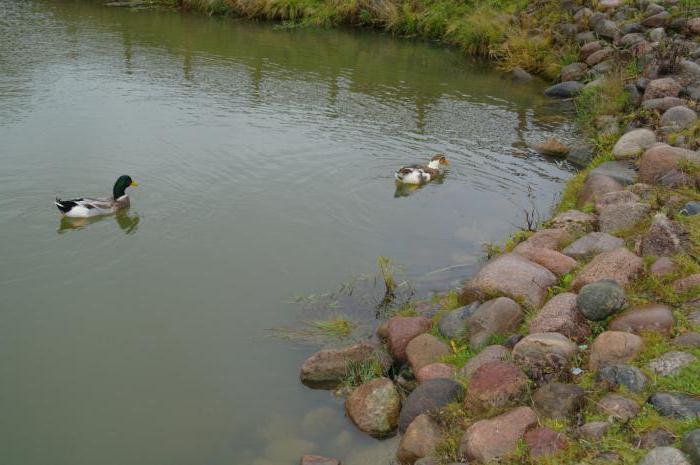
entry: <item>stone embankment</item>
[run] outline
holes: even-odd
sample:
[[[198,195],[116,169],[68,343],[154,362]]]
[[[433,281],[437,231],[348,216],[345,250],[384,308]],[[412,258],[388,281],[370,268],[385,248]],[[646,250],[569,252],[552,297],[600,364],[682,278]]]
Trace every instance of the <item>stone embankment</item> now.
[[[459,308],[446,305],[435,315],[396,315],[379,327],[376,339],[343,349],[322,351],[309,358],[301,369],[301,381],[313,387],[335,388],[344,382],[348,365],[370,363],[383,373],[352,389],[345,403],[348,418],[362,431],[376,437],[402,435],[396,458],[401,464],[476,463],[539,463],[545,457],[555,457],[559,464],[618,463],[700,465],[700,333],[700,267],[697,262],[700,247],[700,125],[696,111],[700,102],[700,18],[688,14],[691,3],[606,0],[581,4],[563,0],[560,7],[570,13],[571,23],[560,26],[578,45],[578,60],[562,68],[560,82],[545,91],[552,98],[571,98],[606,84],[624,66],[636,66],[640,75],[623,83],[630,114],[598,114],[595,127],[613,142],[583,173],[573,209],[558,214],[507,251],[489,260],[459,291]],[[307,455],[301,464],[338,464],[337,460]],[[566,154],[559,143],[550,143],[542,152]]]

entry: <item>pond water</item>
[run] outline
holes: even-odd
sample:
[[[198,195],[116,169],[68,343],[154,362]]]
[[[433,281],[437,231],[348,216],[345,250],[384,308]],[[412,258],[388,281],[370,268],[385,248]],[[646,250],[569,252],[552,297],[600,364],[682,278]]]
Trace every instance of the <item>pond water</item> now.
[[[328,392],[307,389],[298,382],[299,365],[316,347],[270,337],[269,328],[299,324],[300,308],[288,303],[294,295],[325,292],[356,274],[372,271],[380,254],[403,266],[420,296],[451,289],[476,268],[484,242],[499,240],[522,223],[524,208],[547,212],[572,168],[526,151],[526,144],[553,136],[572,138],[569,107],[543,99],[541,82],[515,86],[503,74],[437,45],[360,31],[293,29],[174,12],[112,8],[90,1],[4,0],[0,2],[0,245],[0,432],[3,463],[29,465],[181,465],[198,464],[276,465],[297,463],[300,454],[310,452],[339,456],[348,465],[388,463],[397,440],[377,441],[358,433],[343,416],[342,401]],[[129,174],[141,185],[130,190],[133,205],[128,212],[89,223],[62,222],[53,204],[54,196],[107,195],[118,175]],[[392,172],[402,164],[426,161],[435,152],[444,152],[452,163],[443,181],[412,192],[396,191]]]

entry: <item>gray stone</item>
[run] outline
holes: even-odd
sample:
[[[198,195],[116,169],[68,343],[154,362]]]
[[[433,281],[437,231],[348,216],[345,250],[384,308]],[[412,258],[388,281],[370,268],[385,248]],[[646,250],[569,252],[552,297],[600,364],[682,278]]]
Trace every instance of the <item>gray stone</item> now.
[[[647,100],[642,103],[642,107],[645,109],[652,110],[665,111],[673,107],[679,106],[684,104],[684,102],[681,98],[675,97],[665,97],[652,99]]]
[[[655,429],[641,434],[638,440],[637,447],[641,449],[652,449],[658,447],[670,446],[675,442],[675,438],[673,434],[666,430],[661,428]]]
[[[616,40],[620,35],[620,31],[617,25],[614,21],[610,20],[603,19],[596,24],[594,29],[595,29],[596,34],[600,37],[611,40]]]
[[[700,213],[700,202],[696,201],[689,201],[679,210],[679,214],[687,216],[691,216],[696,215]]]
[[[617,159],[635,158],[643,153],[647,149],[656,143],[656,136],[654,132],[648,129],[635,129],[623,135],[617,142],[613,148],[613,156]],[[625,168],[630,167],[627,164]]]
[[[442,335],[451,339],[458,339],[462,337],[466,330],[466,320],[475,312],[479,305],[479,302],[473,302],[473,303],[448,312],[441,317],[438,323],[438,327]]]
[[[610,394],[601,399],[598,403],[600,410],[604,413],[611,416],[619,421],[626,422],[635,417],[641,411],[641,407],[633,400],[625,397],[613,394]]]
[[[609,388],[615,389],[619,386],[624,386],[630,391],[638,393],[643,391],[647,383],[647,377],[637,368],[633,366],[625,364],[611,364],[603,367],[599,370],[596,376],[596,380]]]
[[[576,81],[566,81],[552,86],[545,90],[544,95],[548,97],[555,98],[572,98],[580,94],[580,93],[584,87],[584,85]]]
[[[696,429],[687,433],[683,439],[681,444],[681,448],[688,456],[690,460],[693,465],[700,465],[700,429]]]
[[[567,374],[573,359],[577,353],[578,347],[566,337],[558,333],[548,333],[530,334],[517,343],[513,350],[513,360],[524,369],[530,378],[538,382],[554,380]]]
[[[586,258],[604,252],[612,251],[624,245],[624,240],[606,233],[598,232],[591,232],[572,243],[563,250],[564,254],[576,259]]]
[[[582,287],[577,298],[577,305],[581,313],[590,320],[599,321],[604,319],[618,311],[625,305],[625,297],[624,292],[617,282],[607,279],[604,279],[588,284]]]
[[[698,119],[697,114],[689,108],[685,106],[675,106],[665,111],[660,120],[660,126],[667,129],[677,131],[691,127]]]
[[[529,81],[533,79],[533,76],[529,73],[523,69],[519,67],[515,67],[511,72],[511,76],[514,81],[519,82],[525,82]]]
[[[647,29],[639,23],[637,22],[632,22],[627,24],[626,24],[622,27],[621,32],[623,34],[640,33],[644,33]]]
[[[695,356],[689,353],[677,351],[670,351],[657,358],[652,360],[647,364],[647,368],[659,375],[664,376],[671,376],[679,373],[681,369],[698,360]]]
[[[536,390],[532,397],[534,407],[537,413],[548,418],[557,419],[564,419],[576,413],[583,407],[585,400],[585,393],[583,389],[575,385],[555,382],[546,384]]]
[[[629,185],[637,182],[637,174],[632,162],[627,160],[623,160],[619,161],[613,161],[605,162],[599,165],[590,172],[588,176],[590,177],[598,175],[602,175],[610,177],[623,185]]]
[[[588,70],[588,66],[584,63],[572,63],[563,67],[560,72],[560,77],[561,81],[577,81],[584,77]]]
[[[653,42],[659,42],[665,38],[666,36],[665,29],[662,27],[652,29],[649,33],[649,39]]]
[[[672,341],[673,344],[680,347],[684,347],[695,348],[700,347],[700,333],[694,332],[688,332],[675,337]]]
[[[591,147],[583,144],[579,144],[572,147],[566,157],[568,161],[580,167],[586,167],[591,161],[593,157],[593,152]]]
[[[604,208],[599,215],[599,228],[601,232],[613,233],[614,232],[632,228],[643,219],[647,217],[650,211],[650,205],[643,203],[611,205]]]
[[[661,415],[678,419],[687,418],[692,419],[700,415],[700,399],[683,393],[675,392],[657,392],[651,396],[648,400]]]
[[[476,311],[468,318],[467,323],[469,338],[472,347],[480,347],[486,344],[491,337],[496,334],[507,334],[515,331],[522,321],[524,316],[521,307],[516,302],[509,298],[505,297],[500,297],[487,301],[480,305]]]
[[[643,236],[641,241],[640,248],[642,255],[667,256],[675,255],[683,250],[683,243],[681,239],[684,233],[683,229],[678,223],[670,221],[666,215],[662,213],[657,213],[653,218],[652,223],[649,229]]]
[[[463,387],[455,381],[447,379],[433,379],[420,384],[405,400],[399,416],[399,431],[404,432],[411,422],[419,415],[437,411],[445,405],[453,401],[458,400],[463,396]]]
[[[620,43],[623,47],[628,48],[636,44],[644,41],[646,39],[642,33],[633,33],[635,32],[626,34],[620,39]]]
[[[639,465],[690,465],[680,450],[672,447],[658,447],[651,450],[639,463]]]

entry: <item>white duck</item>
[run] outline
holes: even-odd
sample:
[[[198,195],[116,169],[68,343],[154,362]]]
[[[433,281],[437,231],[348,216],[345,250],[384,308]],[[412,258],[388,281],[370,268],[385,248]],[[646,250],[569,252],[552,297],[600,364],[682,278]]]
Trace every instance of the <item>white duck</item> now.
[[[427,165],[412,165],[403,167],[394,173],[397,181],[406,184],[421,184],[429,182],[433,180],[441,174],[440,165],[449,165],[449,162],[443,154],[435,154]]]

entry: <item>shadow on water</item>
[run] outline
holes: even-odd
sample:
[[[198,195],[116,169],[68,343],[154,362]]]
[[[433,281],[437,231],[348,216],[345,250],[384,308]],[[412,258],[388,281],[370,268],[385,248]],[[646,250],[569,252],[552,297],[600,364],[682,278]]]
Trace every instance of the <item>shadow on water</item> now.
[[[60,234],[64,234],[70,231],[83,230],[94,224],[113,219],[124,233],[128,235],[134,234],[137,230],[140,222],[140,218],[138,214],[130,214],[128,210],[121,210],[112,215],[108,215],[90,218],[79,218],[61,217],[59,227],[57,231]]]

